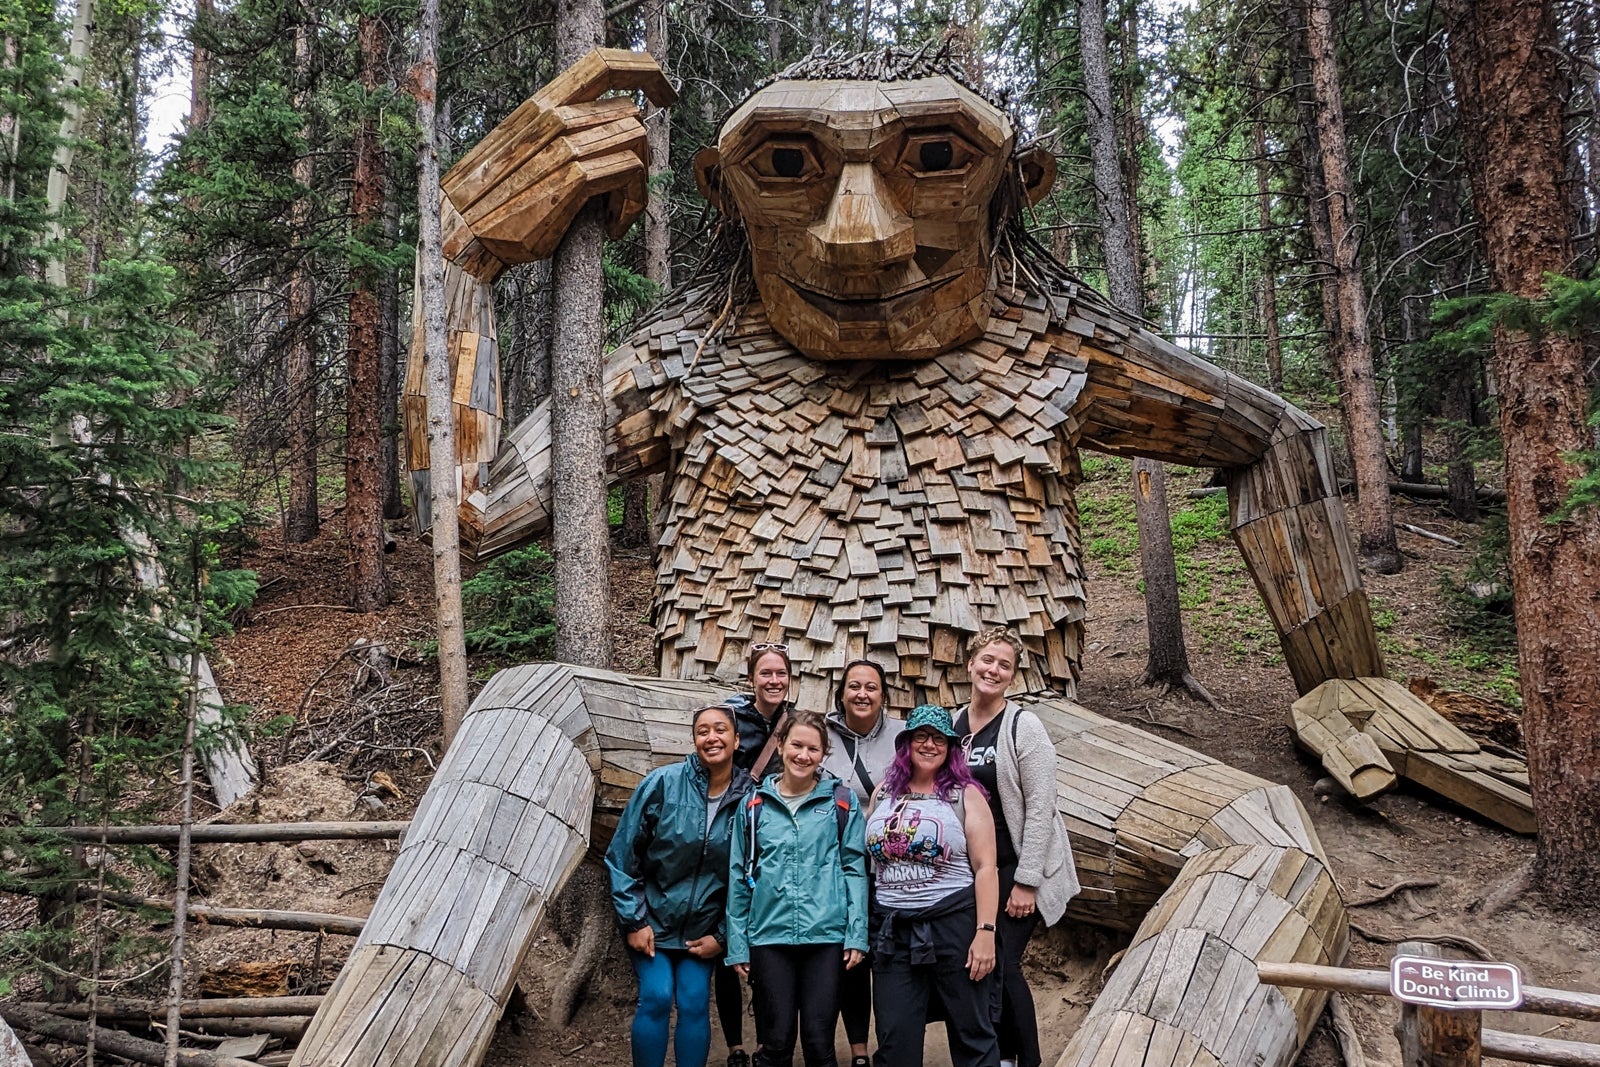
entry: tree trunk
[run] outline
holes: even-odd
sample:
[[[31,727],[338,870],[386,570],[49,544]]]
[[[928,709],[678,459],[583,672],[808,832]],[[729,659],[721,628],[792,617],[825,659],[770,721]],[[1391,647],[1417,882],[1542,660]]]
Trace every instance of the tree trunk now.
[[[350,297],[347,366],[346,525],[349,548],[350,602],[355,611],[368,612],[380,609],[389,603],[389,588],[384,562],[380,411],[382,390],[381,345],[381,311],[374,270],[356,266],[353,270],[353,290]],[[351,221],[357,240],[374,245],[381,241],[385,154],[378,137],[375,107],[389,41],[386,27],[376,15],[364,13],[359,16],[357,33],[364,111],[356,136],[354,173],[351,194]]]
[[[1592,510],[1555,522],[1579,468],[1567,457],[1594,444],[1585,420],[1586,384],[1579,340],[1551,332],[1536,337],[1501,325],[1494,336],[1510,538],[1510,564],[1517,629],[1524,730],[1538,830],[1538,884],[1557,902],[1600,903],[1600,705],[1600,515]],[[1573,250],[1568,204],[1560,187],[1564,83],[1557,65],[1553,5],[1529,0],[1449,0],[1445,6],[1450,67],[1458,98],[1463,147],[1495,288],[1531,299],[1543,295],[1545,273],[1568,270]]]
[[[379,339],[382,490],[383,518],[393,520],[403,517],[404,507],[401,486],[399,450],[400,430],[399,404],[401,367],[399,279],[397,270],[391,268],[383,271],[378,281],[380,332]],[[391,171],[386,164],[383,175],[382,233],[385,248],[395,248],[400,242],[400,208]]]
[[[1260,313],[1265,335],[1265,361],[1268,373],[1268,385],[1273,392],[1281,392],[1283,385],[1283,363],[1275,273],[1276,266],[1271,229],[1271,202],[1265,126],[1261,113],[1264,104],[1259,86],[1256,82],[1258,72],[1252,69],[1253,134],[1255,154],[1254,167],[1257,192],[1257,212],[1265,253],[1259,287]],[[1259,63],[1252,48],[1252,66]]]
[[[553,518],[557,628],[555,658],[583,666],[610,667],[612,653],[609,583],[610,554],[604,440],[604,398],[602,380],[604,338],[602,257],[604,233],[603,203],[595,199],[579,213],[554,256],[555,291],[552,351],[563,355],[552,362]],[[564,69],[603,42],[603,6],[596,0],[557,0],[556,37],[556,68]]]
[[[1310,0],[1306,28],[1320,152],[1320,166],[1326,191],[1330,264],[1339,312],[1338,330],[1334,335],[1334,355],[1344,394],[1348,442],[1354,463],[1358,497],[1356,506],[1359,546],[1364,565],[1381,573],[1396,573],[1402,566],[1388,492],[1379,400],[1375,379],[1366,290],[1361,267],[1353,187],[1350,179],[1339,76],[1336,59],[1333,0]]]
[[[1108,279],[1113,300],[1127,312],[1141,318],[1144,313],[1144,298],[1125,177],[1119,166],[1115,123],[1112,109],[1104,0],[1078,0],[1080,42],[1088,103],[1088,129],[1097,208]],[[1190,673],[1183,630],[1163,464],[1142,458],[1134,460],[1133,488],[1144,587],[1149,648],[1144,684],[1183,685]],[[1123,158],[1133,158],[1137,148],[1129,145]]]
[[[671,151],[671,131],[666,109],[646,103],[645,118],[650,154],[650,171],[647,205],[643,220],[646,275],[663,295],[672,289],[670,207]],[[623,512],[619,543],[628,548],[641,548],[651,545],[655,539],[651,518],[653,493],[659,493],[660,477],[638,478],[624,486]],[[664,64],[670,48],[667,4],[663,0],[650,9],[646,16],[646,50]],[[776,58],[780,28],[779,9],[769,5],[769,30]]]
[[[289,225],[294,241],[287,296],[287,311],[292,338],[287,361],[289,476],[289,501],[285,518],[284,541],[297,544],[313,539],[319,530],[318,499],[317,406],[314,307],[314,268],[310,229],[315,157],[311,116],[313,69],[312,13],[308,7],[302,7],[302,20],[295,29],[296,107],[304,118],[305,149],[292,165],[292,177],[301,190],[290,210]]]
[[[443,728],[446,746],[453,740],[468,707],[468,683],[461,600],[458,493],[451,371],[446,345],[447,330],[441,238],[441,195],[436,123],[439,25],[438,0],[421,0],[415,85],[419,132],[418,155],[418,261],[415,299],[421,316],[427,391],[431,532]]]

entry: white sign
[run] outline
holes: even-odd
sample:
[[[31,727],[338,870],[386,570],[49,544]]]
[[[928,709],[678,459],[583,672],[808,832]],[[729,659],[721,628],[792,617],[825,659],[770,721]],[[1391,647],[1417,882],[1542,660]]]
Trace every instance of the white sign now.
[[[1390,963],[1391,994],[1401,1001],[1444,1009],[1516,1009],[1521,1005],[1523,997],[1520,971],[1515,965],[1506,963],[1487,963],[1396,955]]]

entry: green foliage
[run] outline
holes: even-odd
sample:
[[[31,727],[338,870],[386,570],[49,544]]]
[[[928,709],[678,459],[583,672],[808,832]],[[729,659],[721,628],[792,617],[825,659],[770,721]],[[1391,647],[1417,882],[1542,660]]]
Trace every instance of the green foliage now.
[[[463,613],[466,625],[465,639],[468,649],[527,659],[548,657],[553,647],[555,632],[553,558],[535,544],[494,559],[462,584]]]
[[[0,107],[23,115],[18,151],[0,162],[17,195],[0,203],[0,428],[0,695],[0,848],[32,872],[21,888],[40,896],[40,924],[0,937],[0,972],[9,981],[25,971],[56,981],[77,969],[72,887],[83,877],[78,850],[20,832],[21,826],[139,820],[171,800],[167,789],[184,722],[187,673],[172,666],[196,649],[183,631],[203,608],[178,590],[192,589],[209,518],[194,496],[205,465],[188,457],[188,442],[215,424],[194,402],[200,371],[192,338],[177,326],[172,270],[144,254],[138,219],[107,212],[96,216],[98,260],[91,266],[73,240],[51,242],[45,215],[47,180],[63,89],[60,34],[48,6],[0,3],[0,34],[18,47],[17,63],[0,65]],[[113,938],[100,945],[104,960],[119,960],[148,946]],[[51,256],[65,260],[69,285],[51,285],[44,266]]]

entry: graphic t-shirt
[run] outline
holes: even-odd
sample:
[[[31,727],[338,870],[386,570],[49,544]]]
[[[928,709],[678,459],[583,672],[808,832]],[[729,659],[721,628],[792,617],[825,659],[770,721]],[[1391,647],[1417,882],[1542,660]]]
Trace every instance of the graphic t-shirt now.
[[[876,868],[875,894],[879,903],[889,908],[913,910],[931,906],[951,893],[972,885],[974,880],[967,852],[967,839],[957,807],[941,797],[912,793],[895,798],[885,797],[879,803],[866,824],[866,849]]]
[[[985,790],[995,826],[997,867],[1001,869],[1018,864],[1018,858],[1001,804],[996,763],[999,754],[1000,732],[1010,710],[1008,705],[1007,710],[998,715],[976,734],[970,734],[969,711],[963,710],[955,720],[954,729],[966,739],[964,743],[968,757],[969,769],[974,778]]]

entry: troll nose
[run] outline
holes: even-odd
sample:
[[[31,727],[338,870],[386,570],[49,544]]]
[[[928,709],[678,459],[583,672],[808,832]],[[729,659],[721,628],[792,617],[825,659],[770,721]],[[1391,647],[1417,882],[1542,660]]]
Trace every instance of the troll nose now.
[[[910,259],[915,251],[914,227],[870,163],[858,162],[845,164],[824,217],[808,229],[812,254],[819,261],[845,271],[868,271]]]

